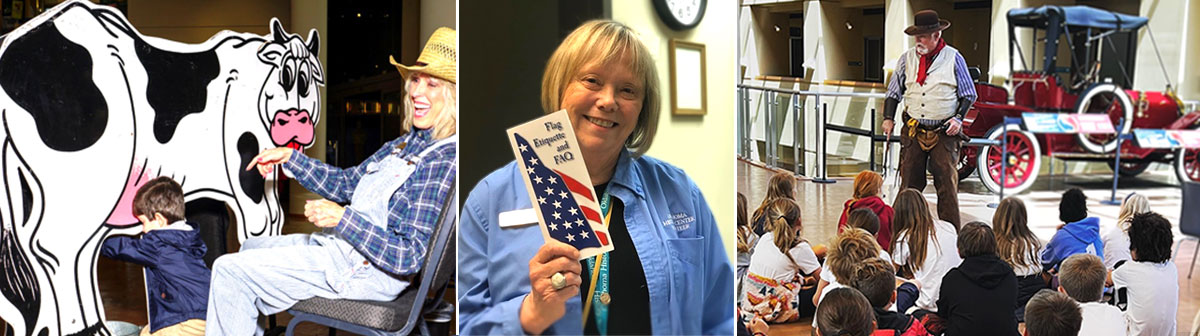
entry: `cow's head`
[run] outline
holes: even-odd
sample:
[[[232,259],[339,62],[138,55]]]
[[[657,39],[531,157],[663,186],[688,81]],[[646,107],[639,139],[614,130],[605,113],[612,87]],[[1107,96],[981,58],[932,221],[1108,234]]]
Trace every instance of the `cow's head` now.
[[[316,30],[311,30],[306,43],[299,35],[285,32],[278,19],[271,19],[271,40],[263,44],[258,53],[259,59],[272,67],[259,95],[259,111],[268,122],[271,139],[275,146],[285,146],[299,150],[311,144],[314,138],[314,126],[319,118],[319,93],[317,87],[324,84],[322,68],[318,58],[319,38]]]

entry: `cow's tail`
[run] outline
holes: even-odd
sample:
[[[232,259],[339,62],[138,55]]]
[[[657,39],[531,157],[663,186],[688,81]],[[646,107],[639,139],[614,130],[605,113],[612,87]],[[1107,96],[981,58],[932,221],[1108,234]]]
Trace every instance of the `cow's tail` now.
[[[18,214],[23,214],[22,218],[27,221],[30,216],[33,191],[22,174],[25,167],[12,145],[11,140],[4,136],[0,153],[0,177],[9,187],[7,193],[8,202],[4,205],[3,214],[0,218],[0,276],[0,293],[21,315],[19,319],[12,316],[1,317],[14,322],[23,319],[25,335],[33,335],[41,308],[41,289],[28,253],[22,246],[18,235],[15,230],[21,220],[17,219]],[[9,179],[9,174],[18,174],[19,188],[15,188],[13,179]],[[7,135],[7,121],[0,132]],[[9,334],[13,333],[10,327]]]
[[[10,230],[11,226],[6,225],[0,229],[0,270],[3,274],[3,278],[0,282],[0,291],[4,296],[22,315],[28,335],[32,335],[41,306],[39,285],[30,262],[20,245],[15,233]]]

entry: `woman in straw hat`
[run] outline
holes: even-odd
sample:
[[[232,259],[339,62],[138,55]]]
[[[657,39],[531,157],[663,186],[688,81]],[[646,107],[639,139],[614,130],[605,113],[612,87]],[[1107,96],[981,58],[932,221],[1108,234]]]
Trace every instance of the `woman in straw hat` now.
[[[631,29],[613,21],[590,21],[579,27],[564,40],[549,59],[543,76],[541,101],[545,113],[567,110],[591,179],[605,214],[615,250],[583,261],[574,247],[554,241],[545,243],[539,227],[508,214],[532,207],[516,162],[510,163],[487,176],[471,190],[460,217],[459,278],[460,332],[466,334],[729,334],[734,329],[733,270],[710,210],[695,183],[680,169],[644,155],[654,138],[662,94],[653,57]]]
[[[431,37],[414,66],[395,65],[405,78],[407,97],[404,101],[406,134],[388,143],[358,166],[342,169],[322,163],[290,148],[269,149],[259,154],[248,169],[256,167],[261,174],[271,173],[278,165],[291,172],[302,186],[326,198],[307,202],[304,215],[324,232],[247,239],[240,252],[222,256],[214,264],[207,319],[209,335],[239,335],[262,334],[256,323],[259,312],[274,315],[299,301],[317,296],[321,297],[384,301],[393,299],[410,284],[406,277],[418,272],[444,200],[452,187],[456,171],[456,31],[440,27]],[[346,208],[337,204],[349,202]]]

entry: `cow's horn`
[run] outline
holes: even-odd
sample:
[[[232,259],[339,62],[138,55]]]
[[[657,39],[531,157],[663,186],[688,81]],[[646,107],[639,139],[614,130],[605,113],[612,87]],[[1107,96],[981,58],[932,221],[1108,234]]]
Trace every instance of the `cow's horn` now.
[[[316,29],[312,29],[309,34],[308,39],[307,47],[312,55],[315,57],[319,54],[319,50],[320,44],[319,39],[319,35]]]
[[[284,30],[280,22],[277,18],[272,18],[272,32],[273,38],[276,43],[285,43],[287,39],[284,34]]]

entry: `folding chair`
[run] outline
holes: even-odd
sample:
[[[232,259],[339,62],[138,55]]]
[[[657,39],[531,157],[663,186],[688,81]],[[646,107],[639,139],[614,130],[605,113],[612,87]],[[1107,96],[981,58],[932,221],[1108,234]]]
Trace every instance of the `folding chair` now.
[[[1180,184],[1183,190],[1182,195],[1182,205],[1181,214],[1179,224],[1179,228],[1184,237],[1180,241],[1175,253],[1176,258],[1180,249],[1182,250],[1184,241],[1190,240],[1196,243],[1196,247],[1193,253],[1192,262],[1189,268],[1188,279],[1191,279],[1196,261],[1197,253],[1200,252],[1200,207],[1188,206],[1190,204],[1195,204],[1200,201],[1200,183],[1188,182],[1185,181]]]
[[[286,336],[293,336],[296,325],[306,321],[328,326],[332,329],[344,330],[364,335],[407,335],[416,328],[423,335],[430,335],[429,326],[422,316],[438,307],[455,270],[455,224],[458,201],[452,188],[443,205],[435,231],[421,271],[414,278],[415,282],[403,291],[394,301],[369,301],[338,299],[313,298],[299,302],[287,311],[293,316],[286,329]],[[427,297],[431,291],[435,294],[431,299]]]

